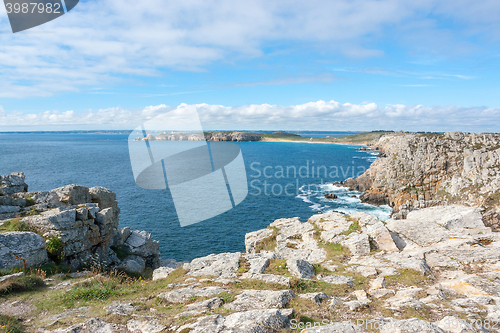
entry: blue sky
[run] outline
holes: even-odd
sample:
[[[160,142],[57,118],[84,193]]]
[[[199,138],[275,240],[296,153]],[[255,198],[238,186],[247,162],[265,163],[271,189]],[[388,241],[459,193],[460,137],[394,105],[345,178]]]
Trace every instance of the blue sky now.
[[[423,0],[415,3],[401,0],[356,1],[292,0],[212,1],[99,0],[82,2],[69,13],[51,22],[24,32],[12,34],[4,7],[0,8],[0,130],[131,129],[160,113],[177,108],[192,107],[198,111],[206,129],[265,129],[360,130],[382,129],[440,131],[452,130],[473,131],[498,131],[500,120],[500,3],[495,0],[474,1],[456,0]]]

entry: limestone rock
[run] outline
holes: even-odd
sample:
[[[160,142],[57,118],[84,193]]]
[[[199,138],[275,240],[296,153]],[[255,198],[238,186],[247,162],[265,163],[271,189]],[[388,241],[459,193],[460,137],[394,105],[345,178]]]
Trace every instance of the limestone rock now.
[[[166,267],[159,267],[153,271],[153,275],[152,277],[153,281],[167,278],[169,274],[173,272],[175,270],[174,268]]]
[[[279,275],[271,274],[248,273],[246,273],[241,276],[242,279],[253,279],[263,281],[270,284],[278,284],[283,285],[287,287],[290,287],[290,283],[291,277],[287,277]]]
[[[307,299],[315,303],[320,304],[324,301],[333,298],[322,292],[318,292],[314,293],[309,293],[296,295],[301,298]]]
[[[137,307],[133,306],[132,303],[119,301],[115,301],[103,308],[107,311],[105,312],[114,314],[123,315],[127,315],[134,311],[136,311]]]
[[[129,253],[134,254],[146,259],[146,263],[148,267],[156,268],[159,267],[160,262],[159,247],[159,242],[152,239],[151,234],[145,231],[134,230],[130,234],[126,241],[125,241],[124,245]]]
[[[161,293],[158,297],[162,298],[169,302],[174,303],[180,303],[189,300],[193,297],[213,297],[225,291],[225,289],[217,286],[212,287],[208,287],[198,288],[191,286],[179,289]]]
[[[150,333],[157,333],[162,331],[167,327],[163,325],[162,325],[151,319],[143,320],[134,320],[136,319],[128,321],[127,326],[128,329],[133,332]]]
[[[236,277],[236,271],[238,270],[241,253],[237,252],[238,253],[224,253],[216,255],[212,254],[208,256],[194,259],[191,263],[184,264],[185,269],[189,270],[188,275],[194,276],[198,276],[207,275],[224,277],[228,278],[232,277]]]
[[[274,308],[281,309],[285,308],[290,301],[296,295],[290,290],[281,290],[277,291],[261,290],[244,290],[241,294],[237,295],[235,300],[233,302],[225,304],[224,307],[225,308],[237,311],[243,311],[255,309],[265,309]]]
[[[30,267],[46,263],[48,260],[45,241],[41,236],[31,232],[7,232],[5,233],[0,233],[0,269],[8,269],[18,267],[23,267],[23,262],[25,261],[27,267]]]
[[[60,207],[65,207],[74,205],[78,205],[92,202],[91,194],[88,187],[73,184],[68,185],[49,191],[57,195]]]
[[[290,274],[301,279],[312,279],[315,275],[315,268],[308,262],[304,260],[288,259],[286,262]]]
[[[21,192],[27,192],[28,186],[25,182],[25,177],[24,173],[21,172],[17,173],[13,173],[9,175],[0,175],[0,190],[4,195],[9,196]]]
[[[349,249],[352,255],[364,255],[370,253],[370,244],[369,240],[368,235],[361,233],[362,234],[355,233],[351,233],[345,240],[340,243]]]
[[[261,229],[263,230],[258,230],[254,232],[247,233],[245,236],[245,244],[246,252],[249,253],[255,253],[256,251],[257,245],[263,241],[265,239],[269,237],[274,233],[271,229]]]
[[[307,329],[302,331],[302,333],[359,333],[366,332],[361,325],[357,325],[350,323],[345,323],[337,322],[339,323],[335,323],[328,325],[312,328]]]
[[[353,287],[354,283],[354,279],[353,278],[349,276],[333,275],[323,276],[319,275],[318,274],[317,279],[325,282],[328,283],[337,285],[342,284],[346,284],[350,286],[351,287]]]

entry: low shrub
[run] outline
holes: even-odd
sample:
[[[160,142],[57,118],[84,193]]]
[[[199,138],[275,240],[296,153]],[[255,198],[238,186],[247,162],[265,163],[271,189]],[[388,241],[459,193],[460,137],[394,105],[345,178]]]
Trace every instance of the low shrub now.
[[[14,218],[3,223],[0,227],[0,232],[22,231],[26,231],[35,232],[36,234],[36,229],[22,221],[21,218]]]
[[[122,293],[121,288],[120,279],[115,277],[98,277],[75,286],[66,292],[63,296],[63,300],[67,303],[72,303],[79,300],[88,301],[102,301],[114,296],[120,295]]]
[[[58,237],[54,236],[45,240],[47,252],[51,260],[52,260],[57,264],[59,265],[64,257],[64,254],[63,249],[64,245],[63,243]]]

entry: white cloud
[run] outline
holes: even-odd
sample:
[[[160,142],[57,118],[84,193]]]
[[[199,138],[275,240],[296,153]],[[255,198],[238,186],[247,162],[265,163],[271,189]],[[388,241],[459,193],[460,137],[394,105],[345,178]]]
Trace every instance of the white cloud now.
[[[158,75],[162,69],[201,70],[208,64],[218,61],[233,61],[242,57],[260,57],[265,47],[278,41],[283,46],[288,42],[303,48],[309,48],[354,57],[382,56],[383,52],[375,44],[386,37],[397,38],[402,43],[408,39],[408,47],[429,50],[437,49],[454,55],[459,48],[470,49],[469,45],[462,46],[463,34],[492,39],[498,38],[500,9],[497,0],[484,0],[480,3],[462,0],[425,0],[417,1],[395,0],[340,0],[336,1],[324,0],[249,0],[245,1],[223,0],[218,1],[192,0],[175,1],[171,0],[98,0],[81,2],[70,13],[35,29],[56,33],[0,33],[0,71],[2,75],[0,86],[0,97],[46,96],[65,91],[75,91],[85,86],[115,83],[125,75]],[[455,20],[465,27],[455,34],[425,18],[428,14],[435,14]],[[0,6],[0,31],[6,32],[10,29],[3,6]],[[412,24],[424,20],[424,26]],[[399,31],[396,37],[393,31]],[[364,45],[370,40],[370,46]]]
[[[137,110],[126,110],[119,107],[82,112],[66,111],[48,111],[38,114],[24,114],[20,112],[6,112],[0,106],[0,130],[83,129],[133,129],[145,121],[169,111],[180,117],[187,110],[197,110],[205,129],[257,130],[262,129],[276,130],[281,129],[310,130],[368,130],[383,129],[423,131],[439,131],[456,130],[476,132],[487,131],[496,131],[500,125],[500,108],[444,106],[436,106],[430,107],[421,105],[409,106],[400,104],[381,107],[374,103],[353,104],[349,103],[341,104],[335,101],[318,101],[299,105],[285,106],[265,104],[230,107],[220,105],[198,104],[193,105],[183,104],[173,108],[165,105],[148,106]]]

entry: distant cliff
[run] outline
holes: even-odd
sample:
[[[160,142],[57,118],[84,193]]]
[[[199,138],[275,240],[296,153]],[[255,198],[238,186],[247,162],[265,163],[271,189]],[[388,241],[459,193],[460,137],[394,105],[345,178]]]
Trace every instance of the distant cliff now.
[[[481,208],[484,213],[485,223],[498,228],[500,216],[500,134],[450,132],[443,134],[393,133],[384,135],[367,145],[370,149],[380,151],[379,157],[364,174],[355,179],[349,179],[344,182],[345,186],[364,192],[361,197],[363,201],[378,204],[388,204],[394,208],[394,218],[404,218],[413,209],[445,204],[457,203]]]

